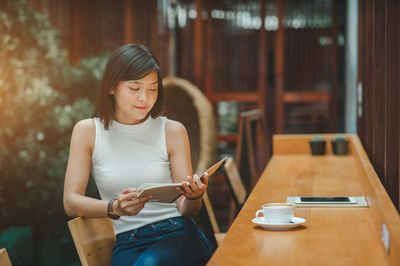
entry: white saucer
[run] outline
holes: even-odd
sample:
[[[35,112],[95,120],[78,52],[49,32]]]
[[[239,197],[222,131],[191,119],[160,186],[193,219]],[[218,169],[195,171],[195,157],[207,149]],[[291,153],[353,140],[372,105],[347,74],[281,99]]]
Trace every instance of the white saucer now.
[[[290,223],[278,223],[280,224],[272,223],[268,223],[264,220],[260,218],[254,218],[253,217],[252,222],[260,226],[265,229],[270,230],[289,230],[298,226],[306,222],[307,221],[303,218],[297,217],[293,217]]]

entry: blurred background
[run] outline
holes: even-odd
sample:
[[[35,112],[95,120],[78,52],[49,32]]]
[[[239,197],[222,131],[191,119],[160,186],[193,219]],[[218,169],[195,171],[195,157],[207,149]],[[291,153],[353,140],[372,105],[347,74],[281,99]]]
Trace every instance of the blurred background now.
[[[79,265],[79,260],[66,223],[70,218],[65,216],[62,204],[63,184],[72,127],[78,120],[90,117],[95,97],[108,57],[113,50],[128,42],[147,45],[160,62],[162,77],[175,76],[188,80],[201,91],[212,105],[216,119],[216,157],[234,156],[237,149],[239,113],[254,109],[260,109],[266,123],[265,141],[270,144],[274,134],[327,133],[347,132],[359,135],[378,174],[397,208],[399,203],[399,121],[398,92],[399,40],[395,29],[400,24],[396,15],[400,10],[397,1],[315,0],[113,0],[0,0],[0,247],[7,247],[13,265]],[[223,175],[217,174],[210,185],[209,194],[221,228],[226,231],[232,221],[229,198],[230,192]],[[86,194],[99,197],[92,178]]]

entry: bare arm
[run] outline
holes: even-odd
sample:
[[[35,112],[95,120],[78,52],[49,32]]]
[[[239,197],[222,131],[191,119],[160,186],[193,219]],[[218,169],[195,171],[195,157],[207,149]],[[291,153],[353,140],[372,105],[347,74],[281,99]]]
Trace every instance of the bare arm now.
[[[177,202],[179,211],[183,216],[190,217],[195,215],[201,207],[202,202],[200,197],[204,192],[206,190],[208,181],[206,177],[205,183],[202,183],[197,176],[193,176],[193,171],[191,166],[190,145],[186,129],[181,123],[175,121],[167,120],[166,127],[167,147],[170,160],[172,175],[174,182],[183,182],[183,189],[180,190],[184,197],[180,197]],[[189,186],[183,181],[187,181],[191,184]],[[191,200],[195,198],[199,199]]]
[[[95,126],[92,119],[88,119],[78,122],[74,127],[71,139],[69,159],[65,177],[64,190],[64,197],[63,199],[65,212],[69,216],[100,217],[106,217],[108,201],[96,199],[85,196],[87,186],[91,167],[91,159],[94,147],[95,139]],[[120,215],[135,215],[142,209],[149,198],[145,198],[130,200],[135,197],[137,193],[135,189],[126,188],[119,196],[119,200],[114,202],[113,209],[116,214]]]

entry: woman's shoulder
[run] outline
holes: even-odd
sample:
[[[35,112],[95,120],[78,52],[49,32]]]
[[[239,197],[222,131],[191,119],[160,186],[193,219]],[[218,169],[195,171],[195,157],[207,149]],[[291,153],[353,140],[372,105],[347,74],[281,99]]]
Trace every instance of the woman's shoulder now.
[[[75,125],[73,129],[73,135],[86,138],[90,138],[95,135],[95,131],[96,129],[94,121],[94,119],[90,118],[88,119],[86,119],[78,121]]]
[[[90,118],[91,119],[86,119],[78,121],[75,125],[73,129],[72,138],[71,142],[81,147],[86,147],[93,151],[95,138],[96,131],[95,126],[94,119]]]
[[[166,134],[184,134],[186,133],[186,129],[184,125],[181,122],[169,119],[166,119],[166,124],[165,126],[166,130]]]
[[[167,152],[170,157],[172,153],[176,153],[173,151],[180,151],[181,149],[182,145],[186,145],[186,143],[190,143],[188,141],[188,135],[187,131],[185,127],[181,122],[168,119],[166,121],[165,131],[167,147]]]
[[[79,121],[75,124],[74,129],[83,130],[95,130],[95,126],[94,119],[92,118],[87,118],[89,119],[84,119]]]

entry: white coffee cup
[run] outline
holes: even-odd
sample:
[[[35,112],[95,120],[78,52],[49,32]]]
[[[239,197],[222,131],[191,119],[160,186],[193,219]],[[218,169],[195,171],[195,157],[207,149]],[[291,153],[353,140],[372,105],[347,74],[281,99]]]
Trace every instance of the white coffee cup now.
[[[294,211],[295,207],[294,204],[284,203],[270,203],[262,205],[262,209],[257,211],[256,214],[256,218],[261,219],[267,223],[290,223],[294,215]],[[258,215],[263,214],[263,217]]]

